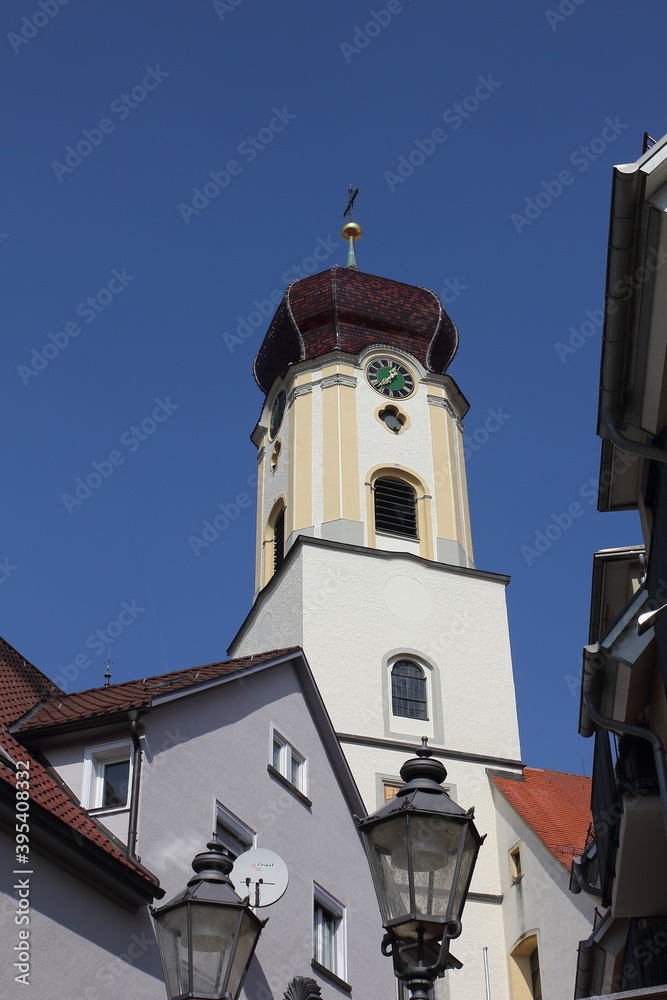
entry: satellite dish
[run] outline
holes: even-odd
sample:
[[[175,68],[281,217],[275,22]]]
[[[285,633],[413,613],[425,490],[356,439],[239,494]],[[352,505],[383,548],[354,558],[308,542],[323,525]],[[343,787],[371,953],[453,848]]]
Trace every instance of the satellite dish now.
[[[230,877],[237,893],[242,897],[247,894],[250,898],[250,907],[263,907],[273,904],[283,896],[288,884],[288,872],[284,861],[275,853],[267,849],[255,848],[240,855],[236,860],[230,873]]]

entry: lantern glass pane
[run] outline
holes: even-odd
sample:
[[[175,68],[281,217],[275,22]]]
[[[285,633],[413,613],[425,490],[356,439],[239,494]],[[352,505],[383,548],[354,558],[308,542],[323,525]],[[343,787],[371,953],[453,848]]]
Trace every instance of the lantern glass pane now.
[[[230,907],[193,902],[191,906],[192,918],[192,988],[194,993],[207,993],[215,995],[226,990],[226,980],[236,928],[241,915],[241,907]]]
[[[383,923],[410,912],[410,894],[408,880],[406,839],[407,831],[405,816],[401,816],[365,830],[370,861],[374,876]]]
[[[411,816],[410,821],[410,837],[414,876],[414,901],[417,912],[426,916],[446,917],[451,913],[450,904],[458,857],[461,842],[466,826],[447,817],[429,816]]]
[[[159,915],[156,919],[157,936],[161,954],[167,992],[168,997],[174,997],[188,992],[188,986],[187,965],[188,961],[187,946],[187,907],[183,906]]]
[[[259,936],[260,929],[250,913],[245,911],[243,917],[241,928],[227,988],[233,998],[237,997],[244,980],[245,974]]]
[[[477,838],[473,832],[472,824],[467,824],[465,843],[463,849],[462,862],[458,881],[455,891],[454,906],[452,911],[454,915],[460,916],[464,906],[466,895],[471,874],[479,848],[479,843]]]

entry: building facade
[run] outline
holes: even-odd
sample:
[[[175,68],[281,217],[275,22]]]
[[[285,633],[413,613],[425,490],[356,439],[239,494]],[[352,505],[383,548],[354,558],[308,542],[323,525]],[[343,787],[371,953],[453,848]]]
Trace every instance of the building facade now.
[[[28,923],[16,925],[13,918],[18,901],[9,882],[0,893],[3,948],[25,927],[31,952],[25,982],[8,976],[1,993],[8,1000],[25,995],[26,982],[43,1000],[109,1000],[117,996],[161,1000],[166,993],[148,902],[177,895],[192,875],[190,864],[214,833],[234,858],[255,847],[270,850],[287,865],[287,891],[273,904],[255,910],[262,919],[268,917],[243,987],[248,1000],[280,999],[294,977],[314,978],[322,997],[389,995],[396,988],[391,965],[380,953],[381,927],[371,876],[354,818],[364,807],[302,652],[294,650],[220,663],[37,702],[10,725],[17,764],[29,755],[30,782],[38,779],[39,760],[49,760],[50,795],[56,787],[68,810],[72,835],[96,837],[98,866],[89,865],[75,842],[66,868],[59,866],[54,844],[61,830],[52,829],[50,839],[31,841]],[[2,665],[5,680],[21,682],[29,675],[45,688],[49,681],[11,652]],[[13,836],[2,836],[4,873],[12,871]],[[8,767],[2,789],[16,812],[16,787]],[[117,870],[109,900],[110,868]]]
[[[446,764],[452,795],[464,808],[475,807],[477,827],[488,837],[480,854],[465,912],[464,931],[454,950],[465,969],[448,975],[448,994],[456,1000],[479,995],[485,988],[483,956],[487,954],[494,997],[524,996],[509,976],[510,954],[518,942],[507,942],[505,877],[507,847],[499,841],[497,808],[488,769],[523,780],[505,593],[509,578],[474,566],[463,445],[463,422],[469,403],[447,370],[458,346],[458,332],[433,292],[360,272],[354,265],[332,269],[292,283],[277,310],[253,365],[256,379],[266,398],[252,439],[257,448],[258,482],[255,602],[229,649],[230,655],[254,655],[283,644],[303,646],[369,813],[375,810],[400,785],[399,769],[411,744],[423,736]],[[575,908],[563,892],[563,876],[544,855],[548,870],[541,880],[568,911],[593,913],[589,899]],[[549,996],[569,998],[572,984],[550,975]],[[572,920],[565,925],[573,965],[576,937]],[[588,820],[579,832],[579,850],[583,847]],[[541,948],[552,948],[546,934]]]
[[[667,984],[667,772],[664,764],[667,735],[667,615],[655,612],[667,602],[667,328],[664,321],[667,314],[667,136],[647,150],[637,162],[614,167],[598,419],[598,432],[602,440],[598,507],[601,511],[638,510],[643,544],[598,552],[594,557],[589,644],[584,648],[579,733],[594,739],[593,804],[595,838],[574,869],[573,889],[588,892],[600,908],[591,932],[579,947],[576,997],[622,992],[638,996]]]

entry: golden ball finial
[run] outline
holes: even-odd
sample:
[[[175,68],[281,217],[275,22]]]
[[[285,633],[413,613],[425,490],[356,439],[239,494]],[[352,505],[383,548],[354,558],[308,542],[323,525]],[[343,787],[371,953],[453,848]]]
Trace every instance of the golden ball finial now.
[[[341,232],[342,236],[347,240],[351,238],[356,241],[361,237],[362,233],[361,227],[357,222],[349,221],[343,225]]]

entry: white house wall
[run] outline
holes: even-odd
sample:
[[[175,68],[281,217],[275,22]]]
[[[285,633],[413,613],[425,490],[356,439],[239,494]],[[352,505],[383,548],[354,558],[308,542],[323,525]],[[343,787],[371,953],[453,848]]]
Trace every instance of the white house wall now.
[[[498,853],[502,890],[504,895],[505,947],[508,956],[522,936],[538,930],[538,944],[543,996],[549,1000],[573,1000],[578,943],[588,938],[591,932],[595,906],[590,897],[583,893],[574,895],[568,891],[570,874],[553,855],[497,788],[492,786],[497,810]],[[509,851],[521,842],[521,858],[524,877],[511,885]]]
[[[17,906],[12,887],[15,847],[14,839],[2,834],[0,838],[0,863],[3,876],[0,891],[0,922],[3,950],[1,1000],[23,1000],[27,997],[54,1000],[165,1000],[165,990],[158,950],[150,916],[146,906],[134,913],[112,901],[54,863],[42,853],[34,849],[31,853],[30,898],[30,978],[27,986],[14,980],[13,949],[18,943],[18,926],[13,923]]]
[[[291,667],[286,665],[235,680],[218,689],[160,706],[146,718],[146,743],[161,747],[166,732],[178,732],[182,741],[156,753],[142,776],[138,850],[143,863],[158,874],[168,897],[182,888],[190,875],[189,862],[212,835],[215,798],[257,833],[257,846],[275,851],[285,860],[290,874],[289,888],[281,900],[260,914],[271,918],[260,939],[256,959],[248,975],[246,993],[249,1000],[280,999],[293,975],[311,975],[313,880],[345,905],[348,922],[348,978],[357,997],[393,996],[395,988],[391,963],[380,955],[381,921],[365,855],[348,805],[342,793]],[[307,758],[309,808],[267,772],[271,751],[271,724]],[[324,1000],[340,999],[340,990],[321,979]]]

